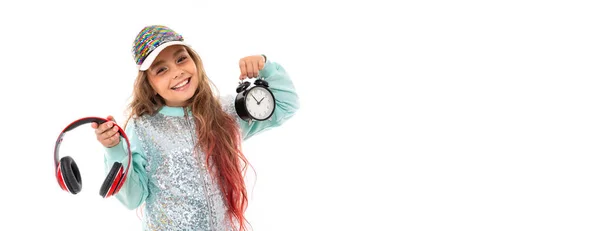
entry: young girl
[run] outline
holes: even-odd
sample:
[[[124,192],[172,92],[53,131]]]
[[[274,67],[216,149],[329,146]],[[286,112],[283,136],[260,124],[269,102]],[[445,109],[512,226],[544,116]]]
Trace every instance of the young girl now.
[[[124,130],[129,139],[133,158],[126,182],[115,197],[127,208],[133,210],[144,204],[143,230],[247,230],[244,214],[247,204],[247,195],[243,175],[248,164],[241,150],[241,142],[263,131],[280,125],[290,118],[300,107],[293,83],[283,67],[261,55],[244,57],[239,61],[240,80],[262,76],[267,81],[276,101],[276,109],[270,120],[247,122],[239,118],[234,107],[234,93],[223,98],[213,94],[212,85],[203,68],[202,61],[198,54],[185,43],[182,36],[165,26],[155,25],[143,28],[136,37],[133,47],[133,53],[139,72],[134,85],[133,99],[129,106],[130,115],[125,124]],[[99,125],[92,124],[99,142],[106,148],[105,164],[107,172],[114,162],[127,163],[127,145],[119,135],[113,121]],[[110,115],[108,120],[115,121]]]

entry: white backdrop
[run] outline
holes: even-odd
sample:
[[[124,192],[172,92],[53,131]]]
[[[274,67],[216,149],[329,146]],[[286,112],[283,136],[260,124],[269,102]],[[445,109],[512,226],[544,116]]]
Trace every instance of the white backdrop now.
[[[139,230],[140,222],[135,211],[126,210],[116,199],[102,199],[97,193],[104,177],[103,150],[88,124],[66,135],[61,154],[74,157],[82,172],[83,192],[74,196],[60,190],[53,176],[52,154],[55,138],[67,124],[82,117],[114,115],[122,126],[126,103],[131,93],[135,70],[130,51],[133,38],[144,25],[164,24],[183,34],[202,56],[208,74],[224,94],[234,94],[239,72],[237,61],[244,56],[263,53],[284,66],[294,80],[301,100],[301,110],[287,124],[246,141],[243,149],[258,173],[248,178],[251,199],[247,215],[255,230],[600,230],[599,142],[600,135],[599,82],[600,40],[598,6],[589,1],[500,1],[491,4],[486,1],[415,1],[404,2],[364,1],[256,1],[75,1],[11,1],[1,3],[0,66],[3,129],[0,204],[2,230]]]

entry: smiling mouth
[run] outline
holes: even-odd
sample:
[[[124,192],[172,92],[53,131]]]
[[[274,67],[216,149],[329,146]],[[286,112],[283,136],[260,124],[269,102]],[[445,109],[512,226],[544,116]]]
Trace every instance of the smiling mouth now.
[[[175,90],[176,90],[186,86],[187,85],[188,85],[191,80],[191,78],[187,78],[187,79],[180,82],[175,86],[170,89]]]

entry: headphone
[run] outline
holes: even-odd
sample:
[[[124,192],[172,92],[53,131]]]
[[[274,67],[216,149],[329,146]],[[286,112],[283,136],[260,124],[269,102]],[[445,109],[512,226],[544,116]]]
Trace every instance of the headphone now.
[[[68,131],[72,130],[81,125],[95,122],[99,125],[109,121],[107,119],[96,117],[86,117],[77,120],[68,125],[59,135],[54,149],[54,162],[56,178],[60,187],[65,191],[75,194],[79,193],[82,188],[81,174],[73,158],[69,156],[62,157],[59,162],[59,148],[64,136]],[[123,166],[120,162],[115,162],[106,177],[100,189],[99,193],[103,198],[107,198],[118,193],[121,188],[125,183],[132,157],[129,140],[124,131],[116,124],[113,126],[117,126],[119,134],[124,138],[127,143],[128,155],[128,163],[124,173],[123,170]]]

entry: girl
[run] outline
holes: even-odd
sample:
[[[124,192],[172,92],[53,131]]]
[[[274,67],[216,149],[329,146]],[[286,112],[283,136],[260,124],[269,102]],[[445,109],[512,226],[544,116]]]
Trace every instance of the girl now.
[[[248,164],[241,151],[241,142],[267,129],[279,126],[290,118],[298,110],[299,104],[295,88],[284,68],[263,55],[243,57],[239,62],[240,80],[262,76],[268,82],[276,101],[276,109],[270,120],[248,123],[237,116],[234,107],[234,95],[219,97],[213,94],[212,85],[203,68],[202,61],[198,54],[185,43],[183,37],[166,26],[155,25],[142,28],[134,41],[133,52],[139,72],[134,85],[133,99],[129,106],[130,114],[125,124],[125,131],[130,141],[132,156],[132,164],[125,184],[115,196],[125,207],[132,210],[144,204],[143,230],[247,230],[244,214],[247,204],[247,195],[243,175]],[[109,115],[110,123],[92,124],[99,142],[107,149],[104,159],[107,172],[115,162],[127,163],[127,149],[114,124],[114,119]]]

